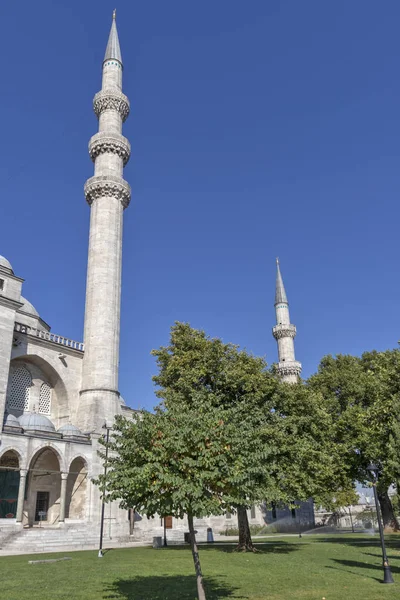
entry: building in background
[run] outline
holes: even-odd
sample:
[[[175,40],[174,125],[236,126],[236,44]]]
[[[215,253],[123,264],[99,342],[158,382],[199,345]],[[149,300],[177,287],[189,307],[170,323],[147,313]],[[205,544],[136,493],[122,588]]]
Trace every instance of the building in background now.
[[[294,339],[296,335],[296,326],[290,323],[289,305],[280,269],[279,260],[277,258],[276,292],[275,290],[275,304],[276,324],[273,328],[273,335],[277,342],[278,350],[278,360],[277,371],[283,382],[296,383],[299,379],[302,368],[301,362],[296,361],[295,356]]]

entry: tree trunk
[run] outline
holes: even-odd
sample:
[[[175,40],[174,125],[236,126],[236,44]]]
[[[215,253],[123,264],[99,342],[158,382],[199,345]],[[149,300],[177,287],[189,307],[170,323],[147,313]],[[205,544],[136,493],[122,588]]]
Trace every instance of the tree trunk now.
[[[134,525],[135,519],[134,521],[135,513],[135,509],[133,508],[131,508],[129,512],[129,519],[130,531],[130,535],[133,535],[134,531]]]
[[[383,492],[378,492],[378,496],[382,517],[384,527],[392,527],[395,531],[399,531],[399,524],[395,516],[392,504],[389,496],[387,491]]]
[[[188,514],[188,521],[190,536],[190,541],[193,559],[195,568],[197,583],[197,588],[198,600],[206,600],[206,597],[203,583],[203,579],[199,557],[195,534],[193,522],[193,515]]]
[[[238,507],[237,510],[238,521],[239,537],[239,542],[236,551],[246,552],[249,551],[255,552],[257,551],[252,542],[247,515],[247,511],[245,507]]]

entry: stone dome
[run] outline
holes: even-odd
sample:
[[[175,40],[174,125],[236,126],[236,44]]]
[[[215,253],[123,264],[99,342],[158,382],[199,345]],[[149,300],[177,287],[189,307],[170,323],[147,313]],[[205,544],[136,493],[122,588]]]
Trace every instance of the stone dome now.
[[[11,271],[11,272],[13,271],[12,267],[10,263],[5,257],[0,255],[0,267],[2,267]]]
[[[48,418],[43,415],[35,413],[25,413],[19,417],[19,423],[22,428],[27,431],[41,431],[51,433],[55,432],[55,428],[52,422]]]
[[[10,413],[8,415],[7,413],[4,422],[4,426],[11,427],[15,427],[20,429],[21,427],[20,423],[17,417],[14,415]]]
[[[21,295],[20,300],[23,304],[23,306],[18,310],[29,314],[33,316],[39,317],[39,314],[32,304],[25,298]]]
[[[65,437],[81,437],[84,435],[81,431],[80,429],[70,423],[69,423],[62,426],[58,429],[58,433],[60,433]]]

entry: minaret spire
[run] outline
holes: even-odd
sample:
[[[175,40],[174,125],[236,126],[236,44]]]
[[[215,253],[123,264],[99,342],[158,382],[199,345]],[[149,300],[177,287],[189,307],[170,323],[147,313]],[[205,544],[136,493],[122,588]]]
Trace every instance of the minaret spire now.
[[[118,60],[122,64],[122,58],[119,41],[118,33],[116,23],[116,9],[114,9],[112,19],[112,23],[108,41],[106,50],[104,58],[104,61],[111,60]]]
[[[275,298],[275,308],[277,325],[273,327],[273,335],[277,341],[279,362],[277,369],[279,374],[284,382],[293,383],[297,382],[302,368],[301,363],[295,360],[294,338],[296,335],[296,327],[290,323],[289,305],[280,269],[279,258],[276,259],[277,268]]]
[[[275,305],[282,302],[287,303],[288,303],[286,294],[280,269],[279,257],[276,260],[277,268],[276,283],[275,304]]]
[[[130,157],[130,143],[122,134],[122,126],[129,113],[129,100],[122,92],[122,61],[114,11],[102,72],[102,90],[95,95],[93,104],[99,123],[99,131],[89,141],[89,153],[94,163],[94,176],[87,180],[85,187],[86,199],[91,208],[84,335],[85,349],[82,371],[82,384],[79,410],[85,431],[100,431],[103,424],[111,425],[119,411],[118,370],[119,362],[121,275],[123,211],[129,205],[131,194],[130,186],[123,178],[123,169]]]

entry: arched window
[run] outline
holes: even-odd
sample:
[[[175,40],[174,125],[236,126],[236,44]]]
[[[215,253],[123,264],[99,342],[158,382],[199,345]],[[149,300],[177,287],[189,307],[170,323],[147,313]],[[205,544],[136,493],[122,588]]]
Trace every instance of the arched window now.
[[[51,411],[51,393],[52,391],[50,387],[47,383],[43,383],[40,390],[39,405],[39,413],[48,415]]]
[[[19,475],[19,460],[17,455],[13,450],[9,450],[2,455],[0,459],[0,518],[16,518],[20,473]]]
[[[30,389],[32,384],[32,378],[30,373],[26,367],[21,365],[12,369],[10,375],[7,399],[7,408],[13,411],[24,412],[24,410],[28,410],[29,406]]]

